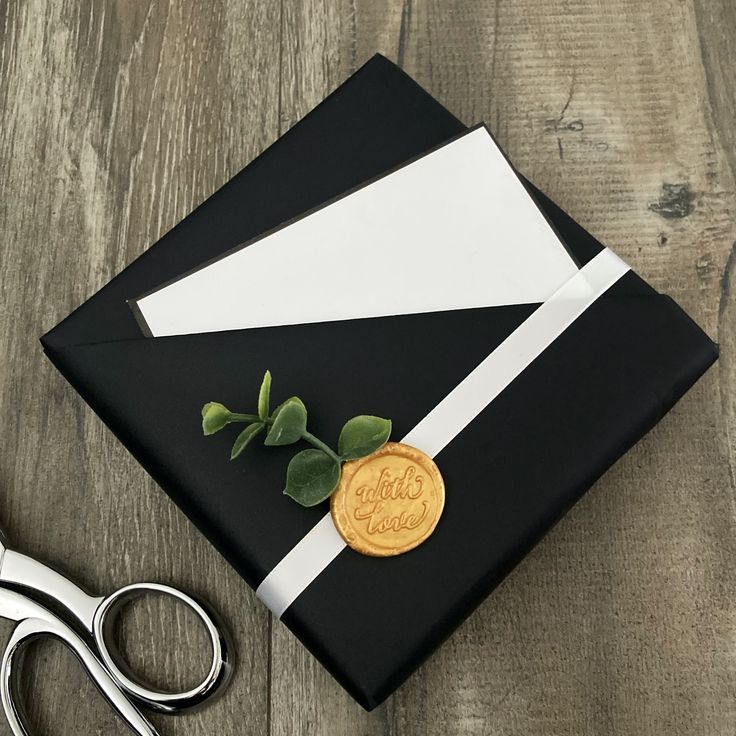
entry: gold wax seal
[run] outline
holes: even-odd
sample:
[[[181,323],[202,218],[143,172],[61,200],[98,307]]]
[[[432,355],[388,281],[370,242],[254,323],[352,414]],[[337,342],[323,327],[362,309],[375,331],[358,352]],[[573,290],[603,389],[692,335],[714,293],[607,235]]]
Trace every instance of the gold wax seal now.
[[[331,515],[336,528],[349,547],[361,553],[373,556],[393,556],[409,551],[423,542],[432,534],[443,511],[445,496],[444,482],[437,466],[429,456],[413,447],[401,443],[389,442],[373,454],[344,464],[338,489],[331,496]]]

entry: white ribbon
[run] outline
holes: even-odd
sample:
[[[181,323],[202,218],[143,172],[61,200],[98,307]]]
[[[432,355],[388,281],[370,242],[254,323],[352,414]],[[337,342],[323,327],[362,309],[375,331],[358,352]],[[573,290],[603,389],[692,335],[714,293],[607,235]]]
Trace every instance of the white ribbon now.
[[[573,276],[523,322],[401,440],[434,457],[448,444],[578,317],[628,271],[629,267],[609,249],[604,249]],[[258,587],[256,594],[278,618],[346,546],[333,524],[331,516],[328,512],[275,567]]]

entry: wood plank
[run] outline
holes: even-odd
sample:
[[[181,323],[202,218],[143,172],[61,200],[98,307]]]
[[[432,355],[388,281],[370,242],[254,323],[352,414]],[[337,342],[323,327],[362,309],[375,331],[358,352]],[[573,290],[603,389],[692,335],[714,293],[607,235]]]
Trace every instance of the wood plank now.
[[[367,715],[351,702],[281,625],[274,625],[272,676],[272,734],[303,732],[421,734],[731,733],[734,721],[734,553],[733,479],[727,462],[733,446],[724,436],[722,374],[713,369],[649,436],[619,463],[448,642],[382,707]],[[285,3],[282,120],[290,125],[377,49],[396,60],[466,123],[486,119],[515,164],[659,288],[673,295],[714,338],[718,334],[721,281],[734,238],[734,188],[723,146],[714,142],[713,103],[706,93],[700,34],[693,5],[670,0],[655,5],[599,0],[500,3],[432,2],[318,2],[296,0]],[[710,51],[723,70],[729,69],[727,28],[719,51]],[[710,83],[720,90],[728,81],[721,77]]]
[[[280,17],[278,4],[216,0],[207,3],[11,0],[0,4],[0,230],[2,234],[0,340],[4,350],[0,395],[4,418],[0,428],[0,523],[24,551],[54,563],[93,590],[107,591],[129,582],[148,579],[165,581],[202,595],[221,612],[238,642],[240,664],[228,696],[207,710],[173,719],[153,718],[164,734],[242,733],[243,723],[255,734],[268,731],[268,616],[245,585],[155,485],[42,355],[37,337],[85,299],[249,161],[277,136]],[[62,646],[45,643],[36,648],[23,677],[35,733],[127,733]],[[180,610],[161,606],[154,599],[134,608],[123,627],[132,663],[159,684],[183,683],[201,671],[206,650]],[[0,734],[10,733],[1,718]]]
[[[732,191],[736,190],[736,129],[733,124],[736,119],[736,87],[733,63],[733,39],[736,34],[736,6],[728,0],[694,0],[706,85],[707,97],[715,145],[719,147],[730,168],[730,181],[724,176],[722,185]],[[720,278],[720,297],[718,307],[717,339],[721,347],[721,358],[718,365],[720,384],[720,401],[724,428],[719,434],[728,458],[732,485],[736,485],[736,241],[733,241]],[[733,201],[730,208],[732,219],[736,214]]]

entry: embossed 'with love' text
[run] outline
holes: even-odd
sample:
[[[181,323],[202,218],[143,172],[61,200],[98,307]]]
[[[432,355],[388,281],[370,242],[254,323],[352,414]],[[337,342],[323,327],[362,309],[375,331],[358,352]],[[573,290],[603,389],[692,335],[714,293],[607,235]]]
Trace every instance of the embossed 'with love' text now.
[[[428,538],[434,530],[444,508],[444,483],[438,468],[431,458],[415,448],[399,443],[388,443],[374,454],[345,464],[340,485],[331,500],[331,510],[334,523],[347,544],[361,553],[376,556],[390,556],[400,554],[414,548]]]

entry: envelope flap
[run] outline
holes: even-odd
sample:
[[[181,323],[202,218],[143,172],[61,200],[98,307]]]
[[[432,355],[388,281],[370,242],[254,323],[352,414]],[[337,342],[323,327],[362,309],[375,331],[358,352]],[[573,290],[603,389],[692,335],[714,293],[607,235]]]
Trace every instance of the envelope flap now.
[[[170,495],[226,555],[251,584],[256,584],[317,520],[323,511],[303,509],[281,495],[290,449],[249,447],[245,458],[231,464],[227,460],[236,429],[205,438],[201,433],[199,411],[205,402],[217,399],[236,411],[253,411],[256,391],[265,368],[274,374],[274,401],[298,394],[310,409],[310,429],[334,444],[343,422],[356,414],[369,413],[393,419],[395,439],[403,437],[538,306],[518,305],[359,320],[97,343],[57,348],[46,346],[50,358],[93,408]],[[664,300],[631,271],[600,299],[602,309],[644,318],[653,309],[660,313]],[[693,326],[685,314],[673,305],[671,315],[691,331]],[[213,467],[221,486],[203,496],[202,489],[209,487]],[[258,494],[257,505],[245,494]],[[264,512],[255,517],[252,511],[256,506]]]
[[[536,308],[535,304],[339,322],[100,343],[47,350],[52,359],[88,402],[159,483],[231,561],[251,584],[256,584],[311,527],[325,510],[304,510],[282,494],[286,466],[295,448],[264,448],[253,444],[237,462],[227,460],[237,431],[234,426],[211,437],[202,437],[200,410],[206,401],[220,401],[235,411],[254,411],[263,371],[272,371],[274,403],[297,394],[308,405],[310,430],[334,445],[343,422],[360,413],[389,417],[394,423],[393,437],[401,438]]]

